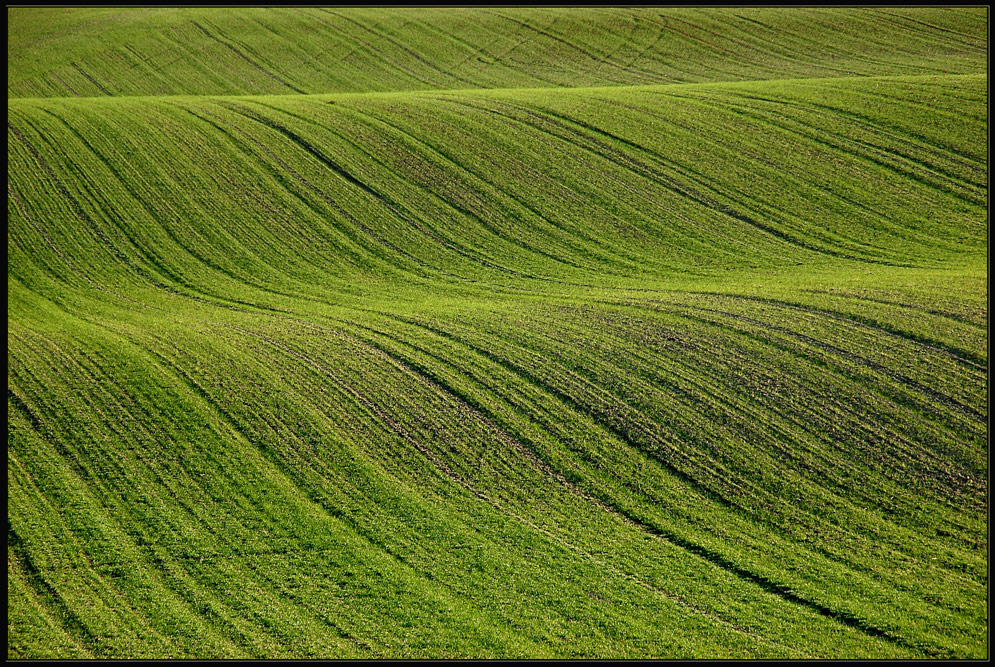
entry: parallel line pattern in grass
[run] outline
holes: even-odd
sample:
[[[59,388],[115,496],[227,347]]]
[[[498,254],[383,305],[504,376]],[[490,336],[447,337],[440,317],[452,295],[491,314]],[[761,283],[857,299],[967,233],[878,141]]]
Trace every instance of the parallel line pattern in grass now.
[[[405,10],[307,9],[8,10],[8,657],[491,658],[984,658],[988,654],[987,9],[590,9]]]

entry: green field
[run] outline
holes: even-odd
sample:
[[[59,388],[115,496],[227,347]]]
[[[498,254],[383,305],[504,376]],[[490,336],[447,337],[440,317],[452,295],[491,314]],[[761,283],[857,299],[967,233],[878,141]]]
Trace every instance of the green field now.
[[[988,658],[988,9],[303,10],[8,9],[8,658],[556,658]]]

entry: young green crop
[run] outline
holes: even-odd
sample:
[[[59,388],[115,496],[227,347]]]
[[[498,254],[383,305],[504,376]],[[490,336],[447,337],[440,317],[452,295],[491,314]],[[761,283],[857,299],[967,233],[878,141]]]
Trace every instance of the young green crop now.
[[[987,14],[983,8],[802,9],[789,12],[775,9],[599,8],[594,9],[522,8],[470,9],[200,8],[93,9],[13,8],[8,10],[8,97],[74,97],[178,95],[306,94],[489,88],[562,88],[813,77],[975,73],[987,57]]]
[[[982,658],[987,656],[987,34],[976,10],[590,10],[403,11],[399,10],[112,10],[9,10],[8,194],[8,657],[525,658]],[[84,71],[114,96],[99,97],[68,70]],[[305,65],[350,49],[341,67]],[[666,54],[708,41],[678,62]],[[60,78],[85,100],[55,90]]]

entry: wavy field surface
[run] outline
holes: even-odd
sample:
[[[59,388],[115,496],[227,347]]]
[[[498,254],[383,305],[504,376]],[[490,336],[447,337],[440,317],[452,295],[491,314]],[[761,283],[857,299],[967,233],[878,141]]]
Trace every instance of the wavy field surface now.
[[[541,657],[985,658],[988,654],[988,159],[987,10],[445,10],[8,10],[8,658]]]
[[[987,9],[808,9],[792,11],[753,8],[729,9],[355,9],[327,8],[279,9],[8,9],[8,95],[12,97],[75,97],[196,94],[287,94],[485,88],[605,86],[809,77],[974,73],[987,57]]]

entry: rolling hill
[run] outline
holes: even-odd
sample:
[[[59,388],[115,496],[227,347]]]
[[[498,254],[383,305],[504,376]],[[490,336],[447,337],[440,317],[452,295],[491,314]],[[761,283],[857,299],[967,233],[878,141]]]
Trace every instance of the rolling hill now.
[[[765,10],[14,9],[8,15],[8,658],[273,658],[354,657],[985,658],[988,654],[988,164],[987,9]]]

